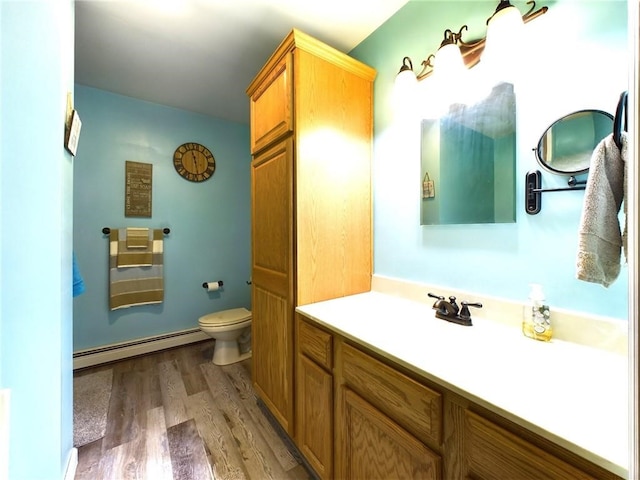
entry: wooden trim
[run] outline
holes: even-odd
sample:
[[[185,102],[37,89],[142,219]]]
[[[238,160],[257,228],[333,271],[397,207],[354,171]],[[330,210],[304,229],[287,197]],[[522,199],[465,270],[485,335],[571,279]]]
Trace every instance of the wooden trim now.
[[[346,54],[298,30],[293,29],[295,47],[306,51],[315,55],[339,67],[364,79],[372,82],[375,78],[377,73],[375,69],[354,59]]]
[[[368,80],[373,81],[376,76],[376,70],[350,57],[346,54],[294,28],[281,43],[266,63],[264,67],[258,75],[252,81],[246,91],[247,95],[251,97],[256,91],[265,79],[288,52],[296,48],[299,48],[318,56],[348,71]]]

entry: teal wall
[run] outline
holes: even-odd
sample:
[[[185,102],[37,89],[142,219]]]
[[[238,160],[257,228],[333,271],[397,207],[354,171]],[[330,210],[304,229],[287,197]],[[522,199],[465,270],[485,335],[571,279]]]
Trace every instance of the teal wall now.
[[[1,161],[0,181],[0,387],[11,390],[9,462],[9,479],[14,480],[63,479],[72,446],[72,308],[71,283],[72,219],[72,157],[62,148],[67,92],[73,92],[73,3],[69,0],[17,2],[3,0],[0,4],[0,57],[1,61],[0,110]]]
[[[584,192],[543,193],[541,213],[532,217],[524,212],[524,175],[530,169],[540,169],[532,151],[545,129],[559,117],[576,110],[594,108],[614,113],[620,93],[627,88],[627,4],[623,1],[591,1],[559,0],[540,3],[550,6],[548,13],[526,25],[526,31],[534,43],[519,48],[520,56],[512,61],[520,75],[516,83],[517,120],[516,224],[420,226],[420,122],[404,122],[393,115],[393,83],[404,56],[410,56],[416,66],[439,46],[443,31],[467,24],[470,32],[462,37],[471,40],[486,35],[485,21],[495,8],[496,1],[415,1],[410,2],[352,51],[351,55],[378,69],[375,87],[374,191],[374,273],[442,286],[442,294],[447,295],[447,287],[524,302],[531,282],[541,283],[545,288],[549,302],[554,307],[623,319],[627,318],[628,269],[625,264],[617,281],[607,289],[599,285],[575,280],[577,236]],[[566,187],[566,178],[543,172],[543,188]],[[519,1],[514,3],[523,13],[529,8]]]
[[[237,307],[250,308],[250,287],[246,282],[250,277],[250,171],[249,126],[138,100],[76,84],[75,103],[83,123],[74,170],[74,248],[87,291],[74,299],[74,350],[78,350],[185,329],[198,327],[198,318],[207,313]],[[163,304],[133,307],[112,311],[108,308],[108,237],[101,233],[103,227],[117,228],[128,226],[158,228],[169,227],[171,232],[164,240],[165,299]],[[126,160],[153,164],[152,218],[124,217],[125,164]],[[210,149],[217,161],[214,176],[201,183],[189,182],[177,174],[172,163],[173,151],[185,142],[198,142]],[[223,279],[224,288],[217,292],[207,292],[202,287],[202,282]]]

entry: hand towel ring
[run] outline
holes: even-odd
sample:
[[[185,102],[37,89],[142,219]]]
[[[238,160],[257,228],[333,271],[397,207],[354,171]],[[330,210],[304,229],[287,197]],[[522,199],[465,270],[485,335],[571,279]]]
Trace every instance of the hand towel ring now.
[[[622,131],[627,131],[627,124],[628,120],[627,109],[627,102],[628,92],[624,91],[621,95],[616,109],[616,113],[614,119],[614,127],[613,136],[614,142],[619,149],[623,148],[622,147],[621,135]]]

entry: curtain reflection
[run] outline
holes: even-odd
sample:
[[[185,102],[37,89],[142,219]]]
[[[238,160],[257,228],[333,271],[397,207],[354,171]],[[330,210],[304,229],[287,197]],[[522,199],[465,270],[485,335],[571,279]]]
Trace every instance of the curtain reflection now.
[[[451,106],[447,114],[437,119],[422,120],[422,165],[421,178],[429,177],[437,194],[433,196],[424,196],[424,181],[421,210],[421,225],[444,224],[508,223],[515,222],[515,163],[516,153],[515,130],[515,98],[513,84],[501,83],[493,87],[490,95],[480,102],[471,105],[457,104]]]

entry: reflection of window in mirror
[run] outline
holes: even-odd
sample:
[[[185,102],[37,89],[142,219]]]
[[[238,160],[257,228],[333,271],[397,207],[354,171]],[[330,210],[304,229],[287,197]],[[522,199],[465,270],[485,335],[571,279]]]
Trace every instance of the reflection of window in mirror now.
[[[471,105],[458,104],[451,106],[448,113],[437,119],[422,121],[421,156],[421,173],[423,177],[423,192],[421,208],[421,225],[499,223],[515,223],[515,182],[516,160],[515,119],[515,98],[513,84],[501,83],[494,86],[490,95],[481,101]],[[424,179],[427,175],[438,187],[438,196],[424,197]]]

